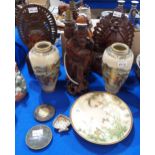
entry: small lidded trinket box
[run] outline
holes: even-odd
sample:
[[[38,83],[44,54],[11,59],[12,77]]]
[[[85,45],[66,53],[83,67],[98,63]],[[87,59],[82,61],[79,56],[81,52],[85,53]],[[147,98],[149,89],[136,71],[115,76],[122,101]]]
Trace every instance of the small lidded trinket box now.
[[[42,104],[40,105],[35,109],[34,116],[37,121],[41,122],[48,121],[53,117],[55,113],[55,109],[52,105],[48,104]]]

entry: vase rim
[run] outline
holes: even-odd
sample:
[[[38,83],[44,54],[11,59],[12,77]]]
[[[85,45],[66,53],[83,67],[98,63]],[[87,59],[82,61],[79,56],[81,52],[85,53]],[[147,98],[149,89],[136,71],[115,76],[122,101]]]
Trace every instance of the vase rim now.
[[[127,45],[123,43],[117,42],[111,45],[112,51],[113,51],[120,54],[127,54],[129,50],[129,49],[128,45]]]
[[[34,46],[34,47],[37,52],[44,53],[50,51],[52,48],[52,43],[48,41],[41,41],[37,42]]]

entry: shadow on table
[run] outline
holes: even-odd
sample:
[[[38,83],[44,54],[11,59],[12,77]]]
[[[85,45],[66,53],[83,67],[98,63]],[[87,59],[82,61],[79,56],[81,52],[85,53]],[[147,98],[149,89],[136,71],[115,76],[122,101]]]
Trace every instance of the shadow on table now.
[[[15,108],[17,108],[19,106],[23,107],[27,107],[28,105],[27,104],[28,102],[27,101],[29,98],[29,94],[27,92],[27,95],[19,102],[15,102]],[[18,119],[15,113],[15,128],[18,122]]]
[[[36,92],[40,91],[41,89],[41,87],[37,79],[36,80],[35,78],[31,80],[29,84],[30,89]]]
[[[89,142],[88,142],[83,139],[78,135],[74,132],[74,136],[75,136],[79,143],[91,152],[97,155],[104,155],[102,154],[114,155],[123,153],[124,151],[125,150],[131,146],[129,145],[131,145],[135,135],[135,132],[134,125],[131,131],[131,132],[128,137],[121,142],[117,144],[109,145],[105,146],[103,145],[99,145],[93,144]]]
[[[105,91],[104,84],[104,80],[103,80],[101,75],[95,73],[91,73],[91,76],[89,78],[89,91]]]
[[[93,72],[91,72],[88,77],[88,80],[90,84],[96,82],[97,82],[98,78],[99,75]]]
[[[66,87],[66,81],[58,81],[56,86],[56,90],[54,92],[50,93],[46,93],[43,91],[41,91],[40,98],[40,104],[45,103],[49,103],[53,105],[55,108],[57,113],[58,110],[60,113],[64,113],[67,109],[69,106],[69,102],[70,104],[68,97],[67,98]]]
[[[119,96],[125,103],[126,101],[127,105],[129,105],[130,108],[136,108],[139,112],[140,106],[140,99],[138,94],[134,94],[134,92],[129,92],[127,89],[123,89],[123,91],[121,91],[116,95]]]

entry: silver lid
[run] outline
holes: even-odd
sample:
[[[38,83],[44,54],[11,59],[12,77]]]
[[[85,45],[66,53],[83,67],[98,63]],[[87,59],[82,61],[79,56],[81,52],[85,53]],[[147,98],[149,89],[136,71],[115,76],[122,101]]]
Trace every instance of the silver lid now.
[[[48,146],[50,143],[52,139],[52,132],[50,128],[48,126],[44,125],[37,125],[33,127],[27,132],[26,139],[26,143],[28,147],[34,150],[37,150],[42,149]]]

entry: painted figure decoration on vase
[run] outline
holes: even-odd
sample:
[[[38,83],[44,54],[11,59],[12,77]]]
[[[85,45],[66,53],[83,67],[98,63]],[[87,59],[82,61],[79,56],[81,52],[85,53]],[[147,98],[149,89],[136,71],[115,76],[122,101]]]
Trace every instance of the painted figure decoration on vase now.
[[[92,41],[88,38],[88,27],[87,23],[77,23],[74,30],[72,30],[73,34],[72,36],[65,35],[65,36],[67,39],[66,44],[66,48],[64,56],[64,63],[68,79],[67,84],[67,89],[70,94],[75,95],[79,94],[86,91],[88,86],[87,76],[90,70],[92,59],[92,51],[93,45]],[[65,32],[65,34],[69,34],[67,33]]]
[[[34,74],[41,84],[42,89],[46,92],[50,92],[54,91],[57,81],[59,73],[60,63],[60,59],[58,51],[58,49],[53,45],[50,42],[46,41],[41,41],[37,43],[36,43],[32,49],[31,49],[29,53],[29,57],[33,70]]]
[[[108,47],[104,52],[102,59],[102,71],[103,77],[105,81],[105,87],[106,91],[114,94],[118,93],[121,87],[125,82],[128,76],[132,66],[134,57],[133,53],[130,49],[126,44],[120,43],[117,42]]]

